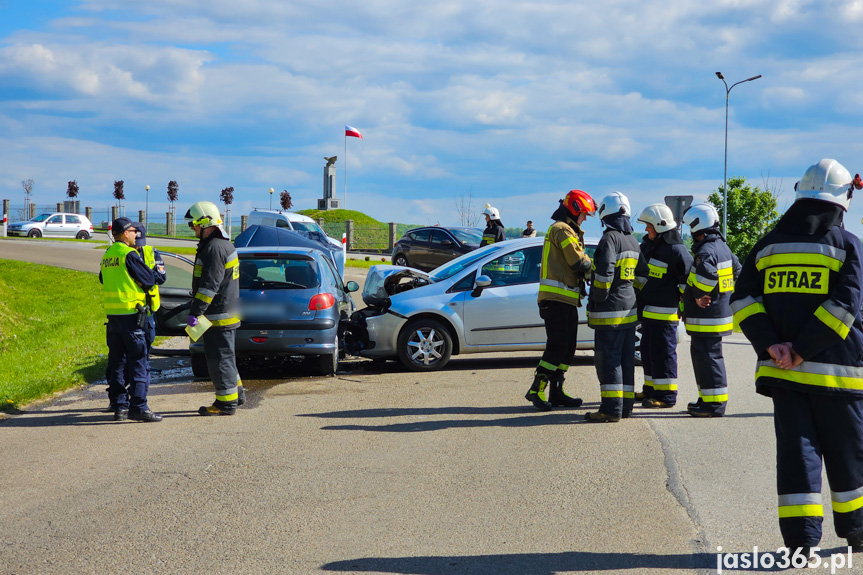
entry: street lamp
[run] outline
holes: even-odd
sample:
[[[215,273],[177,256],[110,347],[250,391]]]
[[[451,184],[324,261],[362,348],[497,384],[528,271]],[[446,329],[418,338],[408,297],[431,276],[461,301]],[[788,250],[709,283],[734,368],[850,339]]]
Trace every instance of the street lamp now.
[[[739,84],[756,80],[762,77],[760,74],[738,82],[729,87],[724,77],[721,72],[715,72],[716,76],[724,83],[726,90],[725,140],[725,161],[723,185],[723,220],[722,231],[727,237],[727,160],[728,138],[728,112],[730,91],[734,87]]]
[[[145,187],[145,220],[144,222],[145,226],[148,225],[149,212],[148,211],[148,194],[150,187],[151,186],[147,185]]]
[[[269,188],[270,200],[270,204],[269,206],[271,211],[272,207],[272,197],[274,192],[274,188],[270,187],[272,188]]]

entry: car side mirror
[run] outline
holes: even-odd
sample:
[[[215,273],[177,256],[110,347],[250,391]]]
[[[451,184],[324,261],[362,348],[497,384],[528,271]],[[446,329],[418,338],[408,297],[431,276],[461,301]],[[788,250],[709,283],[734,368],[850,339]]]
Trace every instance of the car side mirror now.
[[[443,240],[441,243],[442,246],[446,247],[450,247],[454,245],[452,241],[447,239],[448,240]]]
[[[355,292],[359,290],[359,284],[355,281],[350,281],[345,284],[345,289],[348,293]]]
[[[490,286],[492,282],[491,278],[485,275],[481,275],[476,278],[474,285],[474,289],[471,293],[472,297],[479,297],[484,289]]]

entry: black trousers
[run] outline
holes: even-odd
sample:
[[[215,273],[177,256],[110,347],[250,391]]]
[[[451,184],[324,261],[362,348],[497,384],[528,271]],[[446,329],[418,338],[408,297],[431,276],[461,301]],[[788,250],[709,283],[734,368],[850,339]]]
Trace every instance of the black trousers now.
[[[106,334],[106,341],[108,348],[108,362],[106,371],[109,399],[120,409],[128,409],[134,412],[140,412],[148,409],[147,398],[150,381],[147,335],[147,330],[137,327],[136,315],[108,315]]]
[[[675,406],[677,395],[677,322],[654,320],[643,318],[641,322],[642,329],[641,348],[642,363],[644,376],[644,397],[653,398]]]
[[[780,388],[772,388],[777,449],[777,484],[779,499],[779,522],[785,546],[816,546],[821,539],[823,512],[821,500],[822,457],[830,487],[835,530],[839,537],[855,536],[863,530],[863,399],[807,393]]]
[[[620,417],[625,413],[631,413],[634,402],[634,365],[635,343],[635,324],[631,327],[608,330],[595,329],[595,366],[600,385],[601,395],[601,402],[599,411],[611,416]]]
[[[728,398],[727,380],[722,347],[722,337],[713,335],[691,335],[690,351],[695,378],[699,391],[699,398],[705,406],[718,413],[724,413]]]
[[[556,301],[545,300],[539,303],[540,317],[544,320],[547,339],[546,347],[538,366],[537,373],[549,377],[557,371],[565,372],[571,364],[575,354],[577,340],[578,318],[578,308],[574,305]]]
[[[230,404],[236,407],[238,398],[238,388],[241,383],[236,365],[235,350],[235,340],[236,330],[221,330],[210,328],[203,335],[204,351],[210,376],[214,384],[216,400],[223,404]]]

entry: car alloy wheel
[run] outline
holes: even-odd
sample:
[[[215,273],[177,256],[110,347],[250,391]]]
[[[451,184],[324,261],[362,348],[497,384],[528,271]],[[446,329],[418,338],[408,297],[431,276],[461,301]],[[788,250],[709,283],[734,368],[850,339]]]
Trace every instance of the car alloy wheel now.
[[[394,259],[394,260],[393,264],[398,266],[409,267],[409,264],[407,259],[404,255],[400,254]]]
[[[413,371],[433,371],[443,368],[449,361],[452,351],[452,338],[448,329],[439,321],[421,318],[410,322],[403,329],[399,337],[398,346],[399,359],[405,367]]]
[[[82,240],[89,239],[89,237],[88,233],[82,230],[77,233],[76,238],[77,239]]]
[[[41,231],[37,229],[33,229],[29,231],[27,235],[32,238],[40,238],[42,235]]]

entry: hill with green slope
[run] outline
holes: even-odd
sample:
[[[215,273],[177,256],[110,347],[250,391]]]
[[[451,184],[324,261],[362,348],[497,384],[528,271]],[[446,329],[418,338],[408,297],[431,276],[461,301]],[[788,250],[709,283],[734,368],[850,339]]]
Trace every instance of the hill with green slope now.
[[[359,211],[339,209],[333,210],[325,210],[308,209],[298,211],[297,213],[310,217],[316,220],[323,219],[325,224],[342,223],[348,220],[353,220],[354,224],[358,226],[375,225],[384,225],[383,223]]]

